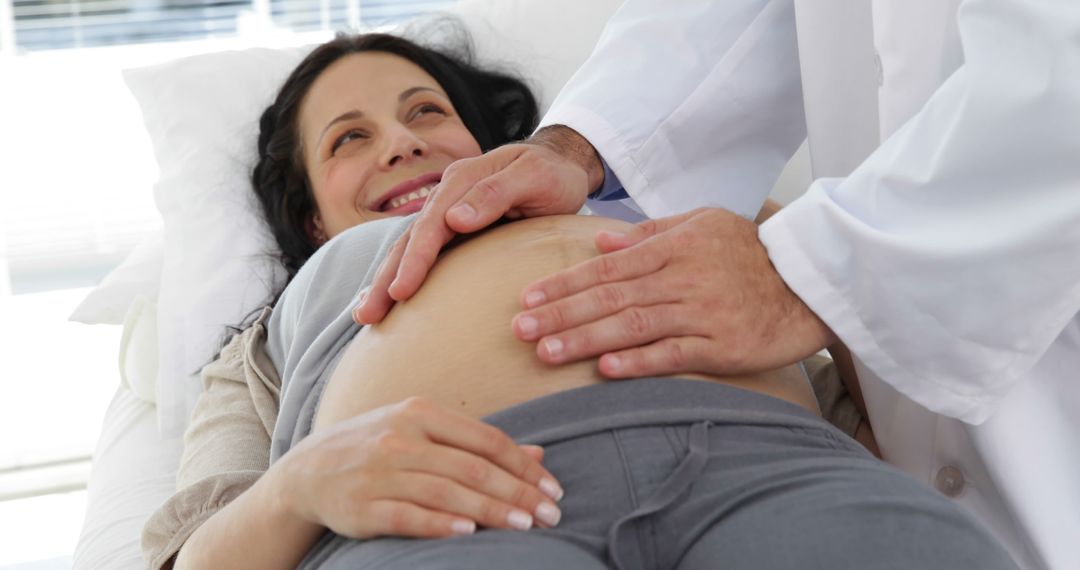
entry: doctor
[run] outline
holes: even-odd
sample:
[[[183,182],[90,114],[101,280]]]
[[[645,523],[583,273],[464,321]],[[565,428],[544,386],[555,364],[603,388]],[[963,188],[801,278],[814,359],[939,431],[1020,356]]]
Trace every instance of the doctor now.
[[[601,355],[600,371],[611,378],[692,371],[727,373],[789,364],[839,338],[853,351],[871,422],[885,458],[966,506],[994,531],[1024,568],[1080,569],[1080,317],[1080,5],[1072,0],[880,0],[872,2],[872,25],[847,27],[855,47],[862,29],[879,88],[868,99],[857,95],[866,84],[836,64],[859,50],[821,50],[833,32],[820,27],[856,22],[845,2],[762,0],[716,3],[666,3],[630,0],[611,19],[593,55],[560,94],[531,144],[510,145],[448,170],[438,192],[395,251],[356,314],[362,322],[374,322],[417,289],[439,250],[456,232],[474,231],[499,218],[573,212],[590,192],[632,198],[620,203],[589,203],[596,210],[641,211],[654,219],[630,235],[601,234],[596,243],[607,254],[526,288],[513,331],[524,340],[538,341],[539,357],[557,363]],[[723,210],[686,211],[699,206],[721,206],[745,217],[753,215],[807,126],[816,176],[809,191],[757,230],[752,224]]]

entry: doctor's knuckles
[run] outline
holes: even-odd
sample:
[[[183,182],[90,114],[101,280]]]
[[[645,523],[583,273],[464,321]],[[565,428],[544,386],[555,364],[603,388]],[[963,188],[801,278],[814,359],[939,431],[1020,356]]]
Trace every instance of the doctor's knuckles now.
[[[600,355],[599,372],[610,379],[684,373],[723,375],[763,372],[796,362],[833,343],[834,334],[787,286],[772,265],[757,235],[757,225],[726,210],[707,208],[672,217],[642,222],[627,234],[599,232],[596,243],[601,255],[527,286],[522,295],[523,312],[514,317],[513,330],[520,340],[538,341],[537,356],[549,363],[571,362]]]

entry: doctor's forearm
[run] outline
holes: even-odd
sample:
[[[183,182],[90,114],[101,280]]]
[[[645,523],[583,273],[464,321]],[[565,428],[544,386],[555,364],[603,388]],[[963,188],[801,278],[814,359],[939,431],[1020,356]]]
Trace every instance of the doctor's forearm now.
[[[254,485],[208,519],[191,535],[177,555],[174,569],[276,569],[294,569],[326,529],[321,526],[295,517],[281,504],[280,497],[269,471]]]

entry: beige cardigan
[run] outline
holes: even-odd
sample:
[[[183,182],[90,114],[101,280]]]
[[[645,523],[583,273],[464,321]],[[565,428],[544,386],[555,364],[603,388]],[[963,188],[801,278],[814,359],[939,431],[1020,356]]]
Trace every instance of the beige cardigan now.
[[[184,437],[184,448],[177,476],[177,492],[156,510],[144,526],[142,537],[143,556],[151,569],[171,568],[175,556],[183,544],[202,523],[250,487],[269,467],[271,436],[278,415],[281,383],[277,372],[263,349],[266,339],[266,324],[271,310],[266,307],[253,325],[232,339],[216,359],[202,370],[202,390]]]
[[[203,389],[184,437],[184,449],[177,477],[177,492],[158,508],[144,526],[142,538],[143,555],[151,569],[171,568],[175,557],[183,544],[202,523],[250,487],[269,467],[271,436],[278,415],[281,383],[276,371],[263,349],[266,339],[265,325],[271,310],[267,307],[252,326],[233,338],[215,361],[202,370]],[[804,362],[824,417],[849,435],[854,436],[861,418],[841,382],[836,366],[827,358],[814,356]]]

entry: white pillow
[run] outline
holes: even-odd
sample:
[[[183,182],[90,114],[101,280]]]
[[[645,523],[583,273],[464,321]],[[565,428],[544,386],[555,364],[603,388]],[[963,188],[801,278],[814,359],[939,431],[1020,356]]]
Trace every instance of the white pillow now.
[[[255,49],[198,56],[162,65],[125,72],[125,78],[141,108],[159,166],[160,178],[155,187],[155,200],[164,220],[164,262],[157,314],[159,355],[157,397],[160,429],[165,438],[181,434],[200,390],[197,371],[212,359],[221,346],[227,326],[238,324],[267,300],[285,272],[265,255],[277,250],[260,218],[248,178],[256,158],[257,120],[287,75],[310,48],[281,50]],[[480,62],[496,62],[522,76],[537,89],[544,109],[567,79],[588,56],[606,20],[620,2],[616,0],[592,1],[466,0],[450,12],[458,14],[472,34]]]
[[[161,173],[154,189],[156,203],[164,221],[164,259],[158,303],[158,375],[157,395],[159,426],[164,437],[181,435],[200,390],[198,371],[219,351],[228,326],[239,324],[255,305],[267,301],[273,287],[282,277],[264,255],[274,252],[269,232],[260,220],[248,177],[256,158],[257,121],[288,74],[311,47],[274,50],[263,48],[202,55],[151,67],[125,71],[124,78],[140,105]]]
[[[119,266],[108,274],[98,286],[90,292],[69,316],[69,320],[87,324],[123,324],[127,313],[134,299],[141,296],[152,301],[157,299],[163,261],[163,233],[159,231],[153,233],[137,246]]]
[[[142,295],[137,295],[130,305],[124,320],[119,353],[119,366],[122,385],[126,387],[136,396],[142,400],[152,404],[156,403],[158,367],[158,352],[157,307],[154,301]]]

